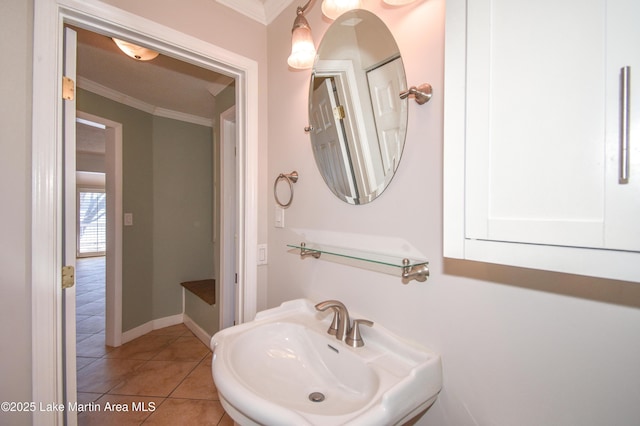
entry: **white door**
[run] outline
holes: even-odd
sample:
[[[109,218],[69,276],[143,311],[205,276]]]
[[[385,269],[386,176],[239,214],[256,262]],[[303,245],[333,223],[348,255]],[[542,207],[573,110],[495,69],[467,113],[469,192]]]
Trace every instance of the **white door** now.
[[[235,106],[223,113],[220,118],[221,130],[221,142],[220,146],[221,152],[221,185],[222,189],[220,219],[221,226],[220,257],[220,295],[221,299],[220,320],[221,329],[240,323],[242,304],[239,304],[240,298],[237,280],[238,235],[236,218],[238,198],[238,183],[236,117]]]
[[[63,115],[64,186],[63,239],[63,266],[75,269],[76,249],[76,143],[76,110],[75,93],[69,93],[65,90],[64,96]],[[63,289],[63,360],[64,376],[63,391],[65,404],[74,403],[77,399],[76,356],[76,285]],[[65,27],[64,40],[64,50],[63,73],[65,77],[73,81],[71,85],[72,91],[75,92],[76,70],[76,54],[77,36],[75,31]],[[65,410],[66,425],[77,425],[77,412]]]
[[[314,92],[310,115],[310,122],[314,136],[312,144],[317,164],[327,184],[334,193],[353,199],[357,198],[349,156],[344,138],[341,120],[333,114],[338,104],[335,98],[330,78],[326,78]]]
[[[407,102],[400,99],[399,93],[406,88],[404,69],[401,58],[398,58],[367,72],[367,78],[372,102],[374,119],[376,128],[379,152],[370,154],[372,158],[382,158],[381,164],[376,164],[377,168],[368,174],[375,174],[377,182],[385,181],[389,174],[393,175],[398,165],[405,138],[405,125],[407,121]]]

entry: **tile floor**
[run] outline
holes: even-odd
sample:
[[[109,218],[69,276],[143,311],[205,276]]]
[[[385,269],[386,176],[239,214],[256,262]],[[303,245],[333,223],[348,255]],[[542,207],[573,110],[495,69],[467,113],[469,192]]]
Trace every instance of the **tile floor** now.
[[[211,351],[182,324],[156,330],[116,348],[104,345],[105,302],[104,275],[104,257],[78,259],[76,271],[77,290],[77,372],[78,402],[89,407],[99,407],[100,410],[78,412],[78,425],[116,425],[120,426],[137,425],[233,425],[233,420],[223,411],[211,375]],[[114,410],[120,408],[130,411],[106,411],[107,407]]]

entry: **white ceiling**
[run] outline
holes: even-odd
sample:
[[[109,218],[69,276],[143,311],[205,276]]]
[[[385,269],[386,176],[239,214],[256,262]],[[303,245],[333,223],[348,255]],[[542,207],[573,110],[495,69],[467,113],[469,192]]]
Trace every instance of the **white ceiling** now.
[[[136,61],[122,53],[110,38],[83,29],[75,28],[78,35],[78,55],[77,66],[78,86],[107,97],[139,108],[151,113],[162,111],[169,114],[173,112],[193,116],[195,122],[214,119],[214,96],[231,83],[233,78],[162,55],[150,61]]]
[[[150,61],[136,61],[123,54],[110,38],[79,28],[74,28],[78,34],[78,49],[77,78],[79,87],[154,114],[175,117],[181,117],[187,121],[203,124],[210,124],[214,114],[214,96],[234,81],[230,77],[162,55]],[[291,4],[294,0],[214,0],[266,25]]]

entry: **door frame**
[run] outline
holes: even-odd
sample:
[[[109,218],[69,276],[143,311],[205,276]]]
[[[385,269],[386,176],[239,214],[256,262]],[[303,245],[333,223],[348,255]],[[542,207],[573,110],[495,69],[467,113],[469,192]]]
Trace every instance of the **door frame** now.
[[[222,112],[219,117],[220,134],[220,206],[219,271],[220,283],[219,287],[221,302],[219,316],[220,330],[238,323],[243,311],[236,309],[230,309],[241,296],[237,290],[234,276],[238,262],[238,253],[236,239],[238,232],[237,220],[233,219],[232,215],[237,216],[237,186],[238,178],[237,174],[238,166],[235,151],[237,146],[236,123],[236,109],[235,105]],[[227,164],[232,164],[233,168],[229,168]],[[229,172],[234,173],[232,178]]]
[[[256,61],[136,15],[98,1],[62,0],[34,0],[32,162],[32,239],[31,243],[32,325],[32,401],[63,403],[63,349],[61,269],[62,261],[62,175],[63,171],[62,148],[62,36],[64,24],[72,24],[96,32],[127,39],[187,62],[223,73],[236,79],[239,182],[238,241],[239,250],[238,285],[243,288],[242,311],[242,322],[250,320],[255,316],[257,297],[257,206],[258,97],[247,95],[258,93],[258,65]],[[37,411],[33,413],[33,424],[63,424],[63,412]]]
[[[117,122],[76,109],[76,117],[104,125],[106,138],[105,145],[105,191],[107,199],[106,241],[105,290],[106,313],[105,330],[105,344],[115,347],[122,345],[122,240],[123,236],[122,159],[123,146],[122,133],[122,124]]]

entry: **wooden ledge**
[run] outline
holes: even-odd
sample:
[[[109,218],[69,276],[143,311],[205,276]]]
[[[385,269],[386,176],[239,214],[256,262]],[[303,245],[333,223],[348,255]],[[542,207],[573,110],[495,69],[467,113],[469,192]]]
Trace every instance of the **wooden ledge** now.
[[[207,280],[190,281],[181,283],[182,286],[203,300],[210,305],[215,305],[215,279],[205,279]]]

